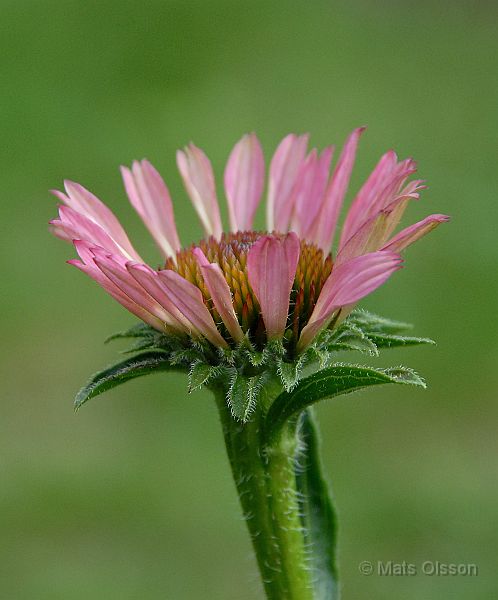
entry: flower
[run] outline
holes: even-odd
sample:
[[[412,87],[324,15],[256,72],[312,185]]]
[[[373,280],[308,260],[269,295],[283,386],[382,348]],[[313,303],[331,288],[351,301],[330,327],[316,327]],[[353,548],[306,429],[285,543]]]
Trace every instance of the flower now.
[[[177,164],[187,192],[200,219],[206,237],[197,244],[182,248],[176,228],[169,189],[149,161],[134,162],[131,168],[121,167],[127,196],[155,240],[165,262],[159,270],[145,264],[114,214],[93,194],[80,185],[66,180],[65,192],[53,191],[61,201],[58,219],[51,221],[53,234],[73,243],[80,259],[68,261],[94,279],[123,306],[153,328],[166,334],[203,340],[219,348],[231,348],[246,340],[260,349],[270,340],[281,340],[292,351],[303,352],[322,329],[330,327],[348,314],[354,304],[380,286],[401,266],[401,251],[449,218],[436,213],[392,236],[410,200],[418,198],[424,182],[417,180],[407,181],[417,168],[412,158],[400,162],[392,150],[382,157],[354,199],[342,227],[335,252],[331,252],[338,221],[348,186],[359,140],[364,128],[355,129],[350,135],[330,175],[333,147],[307,153],[308,136],[290,134],[281,141],[270,163],[266,212],[267,231],[253,230],[254,218],[265,188],[265,164],[262,148],[255,134],[246,135],[233,147],[223,175],[231,232],[223,231],[212,166],[204,152],[192,144],[177,153]]]

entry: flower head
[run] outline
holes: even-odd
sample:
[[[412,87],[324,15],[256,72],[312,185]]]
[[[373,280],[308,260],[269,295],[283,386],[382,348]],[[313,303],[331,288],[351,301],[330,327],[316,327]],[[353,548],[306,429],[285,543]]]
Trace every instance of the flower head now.
[[[182,248],[175,224],[171,197],[164,181],[149,161],[134,162],[131,168],[121,168],[128,198],[152,235],[163,257],[162,268],[154,269],[144,263],[114,214],[95,196],[79,184],[65,181],[65,192],[53,192],[62,201],[58,219],[51,222],[54,234],[73,243],[80,259],[68,261],[94,279],[122,305],[154,329],[180,339],[192,339],[226,350],[245,343],[262,350],[269,341],[278,340],[292,355],[304,351],[321,331],[339,322],[357,302],[383,284],[401,265],[400,251],[449,218],[444,215],[432,215],[394,235],[408,202],[419,197],[423,181],[407,179],[417,170],[413,159],[400,161],[392,150],[383,156],[354,199],[339,235],[336,229],[354,163],[358,142],[364,128],[352,131],[331,173],[332,146],[319,153],[314,149],[307,153],[308,136],[289,135],[282,140],[270,162],[266,213],[267,231],[253,230],[255,214],[263,195],[265,184],[265,165],[262,148],[255,134],[246,135],[236,144],[228,159],[224,179],[231,232],[223,232],[212,166],[205,153],[192,144],[177,154],[177,164],[187,192],[201,221],[205,236],[199,243]],[[335,251],[331,249],[335,238],[339,239]]]

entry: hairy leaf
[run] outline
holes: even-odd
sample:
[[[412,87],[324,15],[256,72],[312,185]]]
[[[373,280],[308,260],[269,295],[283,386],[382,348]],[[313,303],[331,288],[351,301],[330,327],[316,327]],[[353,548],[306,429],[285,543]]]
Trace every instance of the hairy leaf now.
[[[277,371],[281,381],[286,391],[291,391],[298,383],[301,377],[302,371],[308,360],[308,355],[304,354],[297,360],[293,362],[286,362],[281,359],[278,359],[277,364]]]
[[[223,371],[223,366],[214,366],[198,361],[191,364],[189,375],[189,392],[190,392],[206,384],[212,379],[220,375]]]
[[[367,336],[378,348],[387,348],[403,346],[411,346],[423,344],[429,344],[434,345],[435,341],[429,338],[424,338],[408,336],[402,336],[393,334],[373,333],[368,333]]]
[[[107,343],[114,340],[119,339],[137,338],[158,335],[158,331],[148,325],[144,323],[139,323],[124,331],[116,333],[110,336],[106,339],[104,343]]]
[[[310,361],[317,361],[320,369],[328,367],[332,360],[332,353],[325,349],[324,348],[312,345],[308,349],[306,352]]]
[[[340,363],[318,372],[306,378],[302,379],[293,391],[281,393],[272,404],[265,419],[265,437],[270,440],[277,436],[286,422],[309,406],[323,399],[349,393],[370,386],[389,383],[418,385],[425,387],[423,380],[411,369],[400,367],[380,370],[368,367]]]
[[[246,422],[256,407],[257,400],[266,379],[266,374],[248,377],[235,372],[231,381],[228,393],[228,403],[233,416],[239,421]]]
[[[361,329],[353,326],[344,328],[334,339],[334,340],[325,347],[330,351],[345,350],[353,350],[373,356],[378,356],[378,351],[376,345],[370,336],[365,335]]]
[[[346,323],[351,323],[361,328],[366,333],[372,332],[387,333],[393,333],[395,334],[405,330],[412,329],[412,325],[407,323],[388,319],[361,309],[355,309],[347,319]]]
[[[191,365],[192,362],[199,361],[203,361],[204,359],[203,353],[194,348],[183,348],[179,349],[170,351],[170,360],[172,365],[182,366],[186,367]]]
[[[143,353],[126,359],[106,369],[95,374],[90,380],[78,393],[75,399],[75,408],[78,409],[88,400],[131,379],[141,376],[160,371],[174,371],[179,369],[171,364],[168,358],[168,354],[162,351],[155,350]]]
[[[266,349],[261,352],[256,351],[251,349],[251,351],[247,350],[247,355],[252,366],[258,367],[264,365],[267,361],[269,357],[269,354]]]
[[[148,349],[157,348],[157,343],[156,339],[152,336],[145,336],[137,339],[137,341],[127,350],[121,351],[122,354],[129,354],[136,353],[140,351]]]

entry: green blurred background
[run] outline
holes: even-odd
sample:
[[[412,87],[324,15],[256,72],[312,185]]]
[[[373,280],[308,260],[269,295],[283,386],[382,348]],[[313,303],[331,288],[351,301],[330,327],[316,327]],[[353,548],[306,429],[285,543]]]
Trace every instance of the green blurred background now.
[[[362,305],[372,310],[416,324],[416,333],[438,339],[438,347],[386,352],[374,362],[381,367],[405,362],[426,376],[430,389],[376,389],[320,406],[325,468],[332,482],[340,516],[339,542],[344,600],[489,599],[498,597],[497,559],[497,308],[496,175],[498,84],[497,4],[489,2],[257,2],[0,1],[2,228],[1,272],[2,368],[0,416],[0,597],[14,600],[169,599],[254,600],[263,596],[227,463],[214,404],[200,392],[187,395],[185,379],[160,375],[135,381],[96,400],[75,416],[72,409],[72,395],[92,372],[117,358],[120,346],[103,346],[103,338],[135,321],[82,274],[63,263],[74,255],[71,247],[48,236],[46,222],[57,213],[48,189],[61,186],[64,177],[81,181],[117,211],[141,253],[154,262],[158,260],[151,240],[127,203],[117,167],[146,155],[162,171],[174,197],[178,227],[185,244],[202,235],[175,168],[175,150],[192,140],[207,151],[220,178],[229,149],[244,132],[256,130],[268,156],[285,133],[310,131],[313,144],[341,143],[356,125],[370,126],[361,143],[353,189],[365,178],[381,153],[393,146],[402,157],[413,155],[430,187],[410,209],[407,223],[433,212],[449,213],[454,219],[407,253],[407,267]],[[478,577],[365,577],[357,568],[363,560],[477,563]]]

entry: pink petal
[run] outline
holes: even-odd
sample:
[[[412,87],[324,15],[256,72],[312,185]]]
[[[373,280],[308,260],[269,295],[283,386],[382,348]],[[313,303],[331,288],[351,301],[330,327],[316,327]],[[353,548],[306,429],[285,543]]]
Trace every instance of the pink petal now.
[[[52,191],[59,199],[72,209],[95,223],[103,229],[112,240],[121,248],[121,252],[134,259],[140,261],[141,258],[133,247],[126,233],[116,217],[108,207],[89,191],[79,184],[66,180],[65,185],[66,194],[55,190]]]
[[[49,221],[49,232],[56,237],[64,241],[72,243],[75,236],[71,235],[67,232],[59,219],[53,219]]]
[[[249,282],[260,304],[262,316],[266,329],[268,339],[283,337],[288,316],[290,294],[295,277],[300,251],[300,244],[297,235],[292,232],[282,238],[274,235],[263,236],[250,248],[247,259],[247,270]]]
[[[382,249],[394,252],[400,252],[434,229],[442,223],[449,221],[449,217],[445,215],[437,214],[429,216],[415,224],[404,229],[388,242]]]
[[[364,224],[360,226],[348,241],[339,251],[335,263],[337,265],[365,253],[372,252],[382,249],[387,240],[399,223],[409,201],[419,197],[418,190],[422,189],[421,181],[414,181],[409,183],[389,205],[383,208],[376,214],[369,218]]]
[[[215,186],[215,181],[211,164],[204,152],[193,144],[191,144],[182,151],[177,151],[177,164],[186,189],[198,214],[207,237],[212,235],[218,239],[221,237],[222,231],[221,219]]]
[[[399,163],[393,170],[384,187],[377,196],[368,209],[366,217],[370,216],[390,205],[395,199],[401,195],[402,188],[405,182],[410,175],[416,172],[416,163],[411,159],[407,159]],[[410,190],[412,186],[410,182],[407,186]]]
[[[143,321],[160,331],[164,332],[164,322],[136,303],[125,294],[111,281],[106,277],[93,261],[94,256],[90,249],[90,245],[86,242],[76,240],[74,243],[76,249],[82,260],[71,260],[67,262],[76,267],[85,273],[93,279],[110,295],[129,311]]]
[[[302,331],[298,345],[298,350],[301,351],[308,346],[320,330],[327,326],[336,311],[343,306],[353,304],[373,291],[385,282],[394,271],[400,268],[401,258],[397,254],[390,252],[375,252],[354,258],[333,269],[331,274],[324,284],[316,305],[308,323]]]
[[[336,267],[361,255],[377,251],[385,243],[390,214],[387,210],[382,210],[361,226],[338,253],[335,262]]]
[[[377,195],[385,185],[386,180],[397,164],[397,156],[395,152],[391,150],[384,154],[354,199],[348,212],[342,231],[339,247],[343,246],[360,226],[365,222],[370,215],[369,210]]]
[[[314,229],[310,234],[312,240],[323,250],[326,255],[330,252],[337,222],[349,184],[350,179],[355,160],[358,143],[360,136],[366,127],[361,127],[354,130],[348,138],[345,144],[328,186],[325,198],[320,215]]]
[[[82,240],[74,240],[73,244],[79,256],[85,265],[89,266],[97,270],[94,260],[95,255],[93,251],[94,245],[86,241]],[[105,250],[102,247],[101,250]]]
[[[170,299],[157,272],[147,265],[133,262],[127,262],[126,267],[128,272],[146,292],[166,310],[171,319],[170,326],[180,332],[191,334],[195,328],[191,324],[178,309]],[[200,335],[197,331],[195,332]]]
[[[135,161],[131,170],[125,167],[120,167],[126,191],[130,201],[161,250],[165,258],[176,257],[176,253],[180,248],[180,243],[177,232],[174,217],[173,208],[168,188],[155,168],[147,160]]]
[[[69,240],[84,240],[94,245],[102,247],[107,251],[113,254],[122,256],[128,259],[132,257],[114,240],[108,232],[94,221],[70,207],[61,205],[59,208],[59,213],[60,219],[51,221],[52,226],[56,231],[59,237],[65,236]]]
[[[176,328],[177,324],[176,320],[172,319],[171,314],[156,300],[131,276],[126,267],[126,261],[122,261],[119,257],[112,256],[99,249],[91,249],[95,256],[94,261],[97,266],[108,279],[135,303],[171,327]]]
[[[385,206],[382,210],[387,211],[389,215],[388,223],[385,232],[385,238],[383,241],[387,240],[388,238],[397,227],[403,215],[410,200],[419,200],[419,195],[418,190],[425,189],[426,187],[421,180],[415,180],[408,183],[390,203]]]
[[[229,212],[231,231],[244,231],[252,229],[254,216],[262,195],[264,184],[264,174],[265,168],[263,152],[259,141],[255,134],[251,133],[244,136],[235,146],[230,155],[225,169],[224,180]]]
[[[333,152],[333,147],[328,147],[322,153],[319,158],[315,149],[310,153],[302,165],[296,182],[294,196],[294,210],[291,225],[291,229],[296,232],[301,239],[309,238],[311,228],[318,214],[322,208],[325,190],[327,186],[331,161]]]
[[[169,298],[177,308],[192,324],[197,330],[213,344],[220,347],[227,347],[226,341],[222,338],[208,309],[204,303],[201,291],[194,285],[172,270],[163,270],[159,272],[159,277]]]
[[[362,196],[362,189],[353,204],[348,214],[343,230],[339,247],[342,248],[354,233],[370,218],[389,205],[400,195],[400,191],[407,178],[416,171],[416,163],[411,159],[407,159],[397,164],[392,164],[392,158],[396,156],[393,152],[390,160],[387,158],[384,170],[380,174],[379,178],[375,180],[375,185],[370,188],[368,194]],[[388,153],[381,161],[377,167],[381,164]],[[350,213],[354,218],[350,221]],[[408,183],[408,188],[412,185]],[[360,202],[356,201],[360,198]]]
[[[214,305],[217,310],[234,341],[239,342],[244,339],[244,334],[240,325],[233,307],[232,295],[228,284],[218,264],[209,262],[200,248],[196,248],[193,252],[198,263],[205,283],[213,300]]]
[[[267,228],[268,232],[275,231],[284,232],[288,231],[293,205],[294,189],[301,165],[305,158],[309,134],[298,136],[289,133],[280,143],[271,161],[269,173],[269,182],[267,208]]]
[[[103,289],[125,308],[141,320],[159,331],[164,332],[164,323],[159,319],[132,301],[109,281],[105,284],[95,273],[102,273],[97,269],[92,269],[80,261],[76,260],[69,260],[68,263],[78,268],[100,284]],[[101,279],[105,279],[104,275]]]

